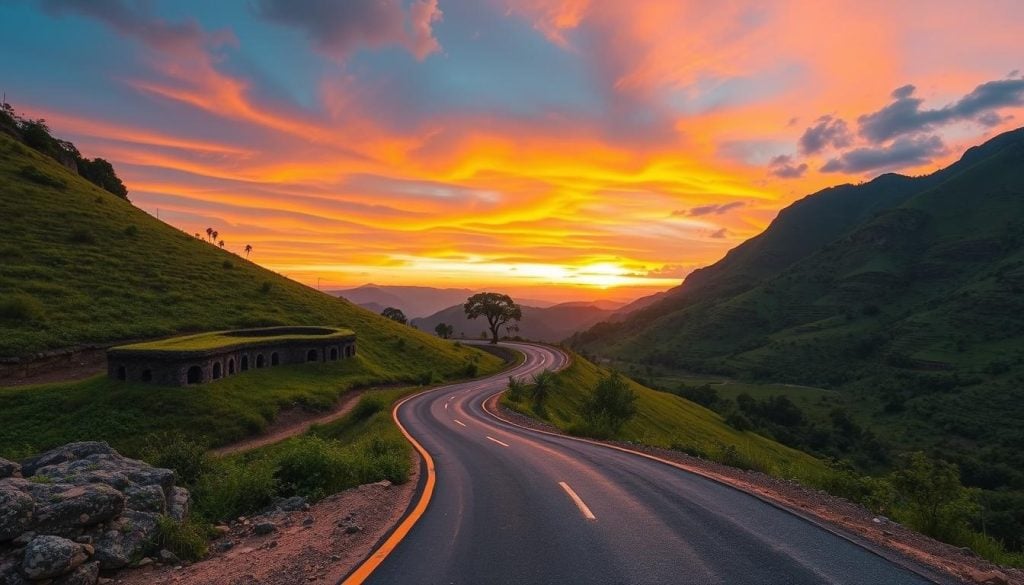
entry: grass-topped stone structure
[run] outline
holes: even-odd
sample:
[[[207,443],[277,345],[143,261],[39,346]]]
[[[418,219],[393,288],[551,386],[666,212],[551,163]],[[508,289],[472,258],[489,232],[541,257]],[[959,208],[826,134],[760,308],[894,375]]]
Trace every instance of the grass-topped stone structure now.
[[[252,369],[292,364],[335,361],[356,356],[356,335],[352,330],[332,327],[286,326],[211,332],[114,347],[107,351],[108,377],[116,380],[149,383],[168,386],[181,386],[205,383]]]

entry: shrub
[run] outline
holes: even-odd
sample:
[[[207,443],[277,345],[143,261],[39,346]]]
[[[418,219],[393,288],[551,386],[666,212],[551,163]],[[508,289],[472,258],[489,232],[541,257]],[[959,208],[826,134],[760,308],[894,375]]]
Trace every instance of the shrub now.
[[[44,320],[45,316],[45,309],[41,302],[28,294],[20,293],[8,296],[0,297],[0,320],[4,320],[28,322],[35,322]]]
[[[210,465],[210,461],[204,446],[189,439],[182,432],[166,432],[150,434],[145,441],[142,458],[154,466],[172,469],[176,472],[179,481],[190,486],[195,484]]]
[[[429,385],[435,382],[435,374],[433,370],[428,370],[416,376],[415,380],[416,384],[423,386]]]
[[[132,237],[136,236],[138,233],[138,227],[134,225],[130,225],[125,228],[123,232],[125,236]]]
[[[734,412],[726,416],[724,422],[729,426],[738,431],[743,432],[753,430],[753,425],[749,419],[741,413]]]
[[[263,294],[267,294],[271,292],[273,285],[270,281],[264,281],[261,286],[260,290]]]
[[[581,407],[581,414],[583,419],[591,429],[603,431],[611,436],[616,434],[626,422],[636,414],[637,410],[636,404],[637,396],[628,383],[619,373],[613,372],[599,381],[593,392],[584,402]]]
[[[207,554],[207,542],[208,532],[205,527],[190,519],[180,523],[167,516],[161,516],[158,520],[159,532],[155,544],[157,548],[170,550],[182,560],[191,561],[197,561]]]
[[[232,261],[230,260],[224,260],[221,267],[227,270],[233,269],[234,266]]]
[[[278,493],[285,496],[300,495],[314,500],[343,489],[352,483],[350,467],[344,460],[336,442],[330,442],[317,436],[303,436],[287,442],[281,453],[275,455],[276,462],[274,476],[278,486]]]
[[[897,491],[897,501],[908,524],[928,535],[949,541],[968,531],[968,521],[979,509],[974,492],[961,485],[957,466],[944,461],[930,459],[924,453],[917,452],[906,456],[901,467],[891,474],[890,480]]]
[[[554,372],[547,369],[533,376],[533,385],[531,389],[531,396],[537,409],[542,409],[546,400],[556,379]]]
[[[463,369],[463,373],[465,377],[472,378],[477,376],[479,372],[479,368],[477,363],[473,362],[468,362]]]
[[[506,395],[508,399],[514,402],[521,402],[525,396],[527,388],[527,384],[520,379],[509,376],[508,388]]]
[[[194,510],[204,518],[213,521],[224,521],[265,507],[271,503],[276,493],[277,485],[272,462],[262,459],[242,462],[231,460],[213,460],[209,469],[197,482],[194,489],[195,503]]]

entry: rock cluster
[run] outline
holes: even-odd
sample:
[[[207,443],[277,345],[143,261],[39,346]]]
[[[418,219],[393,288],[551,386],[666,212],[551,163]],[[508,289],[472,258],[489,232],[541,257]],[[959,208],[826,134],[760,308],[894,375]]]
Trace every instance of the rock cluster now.
[[[24,585],[43,582],[53,585],[92,585],[98,582],[100,571],[125,567],[142,558],[154,545],[159,532],[159,518],[165,515],[180,522],[188,515],[190,500],[188,490],[174,485],[175,475],[171,470],[152,467],[144,462],[123,457],[104,442],[80,442],[66,445],[18,464],[0,458],[0,585]]]

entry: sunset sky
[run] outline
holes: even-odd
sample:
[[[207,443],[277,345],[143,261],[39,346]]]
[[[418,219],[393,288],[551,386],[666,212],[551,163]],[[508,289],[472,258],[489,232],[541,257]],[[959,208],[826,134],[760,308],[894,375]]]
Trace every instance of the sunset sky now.
[[[692,269],[714,262],[730,248],[763,230],[782,206],[826,186],[865,180],[886,171],[923,174],[952,162],[965,148],[1024,123],[1024,3],[1017,0],[898,2],[887,1],[471,0],[285,0],[138,2],[126,0],[7,0],[0,21],[0,89],[21,113],[46,119],[55,135],[73,140],[84,154],[112,161],[137,206],[192,234],[213,226],[234,252],[251,243],[255,262],[309,284],[338,288],[366,283],[495,288],[543,298],[628,298],[675,285]]]

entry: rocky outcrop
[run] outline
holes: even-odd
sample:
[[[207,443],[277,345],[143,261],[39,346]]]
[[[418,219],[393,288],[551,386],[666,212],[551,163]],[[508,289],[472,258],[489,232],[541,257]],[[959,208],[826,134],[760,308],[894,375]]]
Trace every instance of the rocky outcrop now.
[[[174,472],[122,456],[104,442],[82,442],[65,445],[18,464],[0,459],[0,585],[43,583],[58,585],[95,585],[101,570],[118,569],[136,562],[154,551],[162,515],[182,522],[188,514],[190,499],[187,489],[174,485]]]

